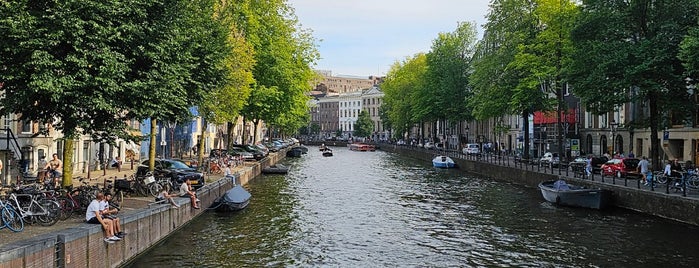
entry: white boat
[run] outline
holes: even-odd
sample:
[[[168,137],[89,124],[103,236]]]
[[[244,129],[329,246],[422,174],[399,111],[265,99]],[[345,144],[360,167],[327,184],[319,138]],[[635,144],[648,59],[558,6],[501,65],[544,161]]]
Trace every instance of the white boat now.
[[[454,168],[455,166],[455,162],[450,157],[446,156],[436,156],[432,161],[434,167],[443,168]]]

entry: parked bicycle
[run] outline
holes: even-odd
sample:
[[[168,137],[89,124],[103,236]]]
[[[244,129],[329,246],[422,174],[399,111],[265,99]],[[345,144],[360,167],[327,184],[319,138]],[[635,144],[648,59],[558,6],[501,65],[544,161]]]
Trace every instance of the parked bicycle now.
[[[55,201],[38,198],[42,193],[30,192],[28,193],[23,193],[19,194],[13,193],[9,194],[8,201],[24,220],[30,224],[37,223],[44,226],[50,226],[55,224],[59,220],[60,210],[60,205]]]
[[[20,214],[16,212],[14,208],[8,203],[4,202],[0,198],[0,229],[7,228],[14,232],[19,232],[23,231],[24,226],[24,222]]]

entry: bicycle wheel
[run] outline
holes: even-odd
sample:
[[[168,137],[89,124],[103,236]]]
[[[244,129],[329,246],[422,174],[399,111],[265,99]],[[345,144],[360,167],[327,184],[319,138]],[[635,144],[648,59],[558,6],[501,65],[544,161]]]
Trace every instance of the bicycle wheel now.
[[[0,212],[2,224],[14,232],[19,232],[23,231],[24,226],[24,222],[19,214],[12,208],[8,206],[4,206]]]
[[[139,182],[135,184],[135,190],[137,194],[137,195],[142,196],[146,196],[149,194],[149,190],[148,190],[147,186],[146,186],[140,182]]]
[[[117,190],[114,197],[114,202],[111,203],[118,209],[121,209],[121,205],[123,200],[124,200],[124,191],[120,190]]]
[[[162,190],[163,190],[163,186],[158,183],[150,183],[152,184],[148,185],[149,194],[154,197],[157,197]]]
[[[699,188],[699,176],[696,175],[692,175],[687,178],[686,185],[688,188],[697,189]]]
[[[38,206],[33,205],[34,210],[38,210],[35,212],[39,214],[37,218],[39,224],[43,226],[51,226],[55,224],[59,220],[60,210],[60,206],[57,202],[48,200],[43,200],[39,203],[40,207],[36,208]]]
[[[66,197],[59,197],[57,201],[55,202],[58,202],[60,206],[60,212],[59,219],[61,220],[65,220],[71,217],[75,210],[78,210],[75,206],[75,204],[70,198]]]
[[[661,173],[662,174],[654,174],[654,177],[658,183],[663,184],[667,183],[668,179],[665,175]]]

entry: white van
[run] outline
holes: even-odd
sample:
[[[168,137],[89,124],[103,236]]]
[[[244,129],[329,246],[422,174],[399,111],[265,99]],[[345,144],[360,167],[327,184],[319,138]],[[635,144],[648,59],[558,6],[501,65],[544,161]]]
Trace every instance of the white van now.
[[[462,150],[463,154],[471,155],[480,154],[480,148],[479,144],[466,144],[466,145]]]

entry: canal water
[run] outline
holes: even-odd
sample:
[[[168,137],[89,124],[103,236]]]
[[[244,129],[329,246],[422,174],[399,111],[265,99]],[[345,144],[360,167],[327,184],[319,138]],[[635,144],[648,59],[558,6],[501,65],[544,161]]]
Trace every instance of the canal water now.
[[[334,149],[334,157],[322,157],[317,147],[310,147],[309,153],[301,158],[283,160],[291,169],[288,175],[262,176],[246,185],[253,197],[249,206],[243,211],[231,214],[206,213],[130,264],[134,267],[452,267],[695,267],[699,264],[699,228],[619,209],[600,211],[559,207],[544,202],[537,189],[502,182],[456,170],[437,170],[427,161],[420,161],[385,152],[356,152],[341,148]]]

